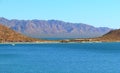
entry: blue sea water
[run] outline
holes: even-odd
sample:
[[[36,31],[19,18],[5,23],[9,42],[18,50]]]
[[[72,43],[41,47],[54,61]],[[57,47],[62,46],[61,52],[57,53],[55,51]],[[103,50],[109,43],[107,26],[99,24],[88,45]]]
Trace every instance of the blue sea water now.
[[[57,44],[53,43],[55,44],[18,44],[14,45],[8,44],[1,44],[0,47],[0,73],[120,73],[120,43],[71,43],[61,44]]]

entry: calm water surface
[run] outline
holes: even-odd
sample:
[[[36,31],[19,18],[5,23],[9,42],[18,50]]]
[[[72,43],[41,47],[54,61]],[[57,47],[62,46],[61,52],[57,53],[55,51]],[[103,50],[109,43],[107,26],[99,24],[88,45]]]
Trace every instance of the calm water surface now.
[[[120,73],[120,43],[73,43],[75,44],[72,43],[68,44],[23,44],[18,44],[14,46],[13,46],[9,44],[1,44],[0,47],[0,73]]]

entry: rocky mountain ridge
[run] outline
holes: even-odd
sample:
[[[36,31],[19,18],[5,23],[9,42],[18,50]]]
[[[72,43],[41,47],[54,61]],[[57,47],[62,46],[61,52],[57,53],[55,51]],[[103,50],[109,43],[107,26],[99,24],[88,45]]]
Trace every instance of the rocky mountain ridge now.
[[[110,28],[102,27],[96,28],[98,27],[93,27],[93,26],[81,23],[72,23],[56,20],[20,20],[12,19],[14,20],[9,20],[5,18],[0,18],[0,23],[3,24],[8,27],[18,32],[31,37],[38,38],[85,38],[96,37],[101,36],[105,34],[111,30]]]

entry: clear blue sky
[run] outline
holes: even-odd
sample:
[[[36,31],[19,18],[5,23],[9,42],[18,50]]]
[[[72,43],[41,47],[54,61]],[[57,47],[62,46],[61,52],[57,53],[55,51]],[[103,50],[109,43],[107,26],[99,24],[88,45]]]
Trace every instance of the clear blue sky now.
[[[120,0],[0,0],[0,17],[4,17],[10,19],[26,19],[24,20],[31,19],[49,20],[51,19],[60,20],[68,22],[79,23],[84,23],[99,27],[105,26],[106,27],[116,28],[120,28]]]

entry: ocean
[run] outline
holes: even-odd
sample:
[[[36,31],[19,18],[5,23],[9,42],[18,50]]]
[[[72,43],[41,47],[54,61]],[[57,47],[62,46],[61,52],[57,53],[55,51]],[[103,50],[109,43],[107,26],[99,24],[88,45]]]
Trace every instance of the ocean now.
[[[47,44],[43,43],[45,44],[18,44],[14,45],[8,44],[0,44],[0,73],[120,73],[120,43],[60,43],[51,43]]]

